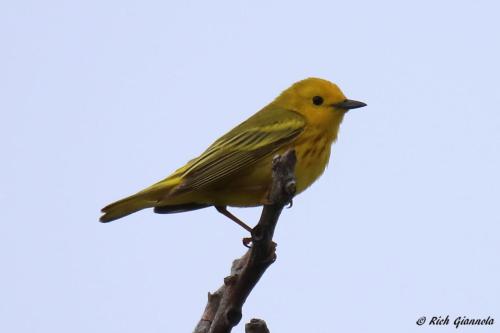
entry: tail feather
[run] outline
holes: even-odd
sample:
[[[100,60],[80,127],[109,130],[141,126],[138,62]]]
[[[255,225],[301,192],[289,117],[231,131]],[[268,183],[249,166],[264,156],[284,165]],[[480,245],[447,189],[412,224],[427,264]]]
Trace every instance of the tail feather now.
[[[100,222],[110,222],[143,209],[155,207],[162,198],[164,201],[168,194],[174,187],[178,185],[182,178],[174,177],[174,176],[167,177],[167,178],[133,195],[108,205],[101,210],[103,214],[100,218]],[[167,207],[163,210],[166,211]]]
[[[153,207],[156,202],[147,199],[139,193],[123,199],[113,203],[103,208],[100,212],[104,213],[100,218],[100,222],[106,223],[115,220],[133,213],[143,209]]]

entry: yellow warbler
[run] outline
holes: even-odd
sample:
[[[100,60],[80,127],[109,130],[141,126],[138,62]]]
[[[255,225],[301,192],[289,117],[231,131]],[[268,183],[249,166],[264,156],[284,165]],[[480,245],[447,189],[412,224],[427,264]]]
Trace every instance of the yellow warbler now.
[[[222,213],[248,229],[249,228],[227,211],[226,206],[248,207],[266,204],[268,191],[271,183],[271,166],[273,156],[292,148],[296,150],[297,162],[295,171],[297,193],[301,192],[313,183],[324,171],[329,161],[331,144],[336,140],[340,125],[346,112],[351,109],[367,106],[365,103],[347,99],[337,85],[319,78],[308,78],[294,84],[279,95],[274,101],[214,142],[198,157],[190,161],[163,180],[133,195],[106,206],[102,210],[101,222],[109,222],[143,209],[153,207],[156,213],[174,213],[214,206]]]

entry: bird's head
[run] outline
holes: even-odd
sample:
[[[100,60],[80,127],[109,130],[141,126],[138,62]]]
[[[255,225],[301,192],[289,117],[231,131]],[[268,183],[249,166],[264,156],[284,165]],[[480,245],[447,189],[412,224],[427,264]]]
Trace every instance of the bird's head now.
[[[293,110],[300,113],[310,120],[327,121],[330,119],[341,119],[348,110],[366,106],[366,103],[348,99],[346,97],[336,84],[320,78],[308,78],[294,84],[280,95],[274,102],[277,106]]]

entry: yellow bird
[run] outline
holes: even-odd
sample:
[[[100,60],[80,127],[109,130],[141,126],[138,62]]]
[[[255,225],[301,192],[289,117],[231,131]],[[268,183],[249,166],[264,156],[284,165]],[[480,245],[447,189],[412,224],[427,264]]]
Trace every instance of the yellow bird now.
[[[291,148],[295,148],[297,159],[295,172],[297,194],[309,187],[324,171],[329,161],[331,145],[337,138],[339,127],[347,110],[367,106],[362,102],[347,99],[337,85],[319,78],[309,78],[293,84],[268,105],[210,145],[202,154],[174,172],[170,176],[135,194],[104,207],[100,218],[100,222],[109,222],[146,208],[154,208],[155,213],[178,213],[213,206],[219,211],[248,230],[248,226],[227,211],[226,206],[249,207],[266,204],[268,192],[271,182],[271,168],[273,156],[284,152]]]

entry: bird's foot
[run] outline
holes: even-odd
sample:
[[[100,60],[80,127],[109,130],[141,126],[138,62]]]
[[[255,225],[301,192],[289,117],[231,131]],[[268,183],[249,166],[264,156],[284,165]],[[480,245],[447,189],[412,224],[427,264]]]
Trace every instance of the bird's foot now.
[[[252,247],[252,237],[246,237],[242,239],[242,242],[245,247],[250,248]]]

